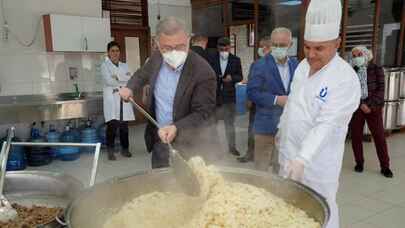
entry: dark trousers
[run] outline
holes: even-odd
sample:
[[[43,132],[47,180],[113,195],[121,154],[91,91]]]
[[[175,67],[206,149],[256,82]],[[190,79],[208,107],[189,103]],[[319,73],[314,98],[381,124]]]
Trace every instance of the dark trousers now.
[[[152,168],[155,169],[160,168],[164,168],[169,167],[169,150],[167,144],[165,144],[161,142],[156,142],[153,147],[152,152]]]
[[[366,114],[359,109],[354,113],[350,124],[351,132],[352,143],[352,147],[354,154],[356,164],[362,165],[364,164],[363,147],[362,143],[364,126],[366,121],[371,132],[375,145],[377,153],[381,168],[389,168],[389,158],[386,140],[384,135],[383,116],[382,112],[384,108],[376,108],[378,109],[373,109],[371,113]]]
[[[128,149],[129,147],[128,128],[128,122],[124,121],[112,120],[108,122],[107,121],[106,134],[106,143],[108,148],[114,148],[116,133],[119,128],[120,142],[122,149]]]
[[[225,127],[225,131],[229,150],[235,149],[235,129],[234,125],[235,119],[235,104],[231,103],[227,104],[224,104],[217,108],[217,120],[219,120],[223,119],[224,121]]]
[[[252,105],[249,111],[249,116],[248,135],[248,149],[246,155],[246,157],[251,157],[254,155],[255,143],[255,137],[253,131],[253,127],[256,111],[256,107],[254,103],[252,103]]]

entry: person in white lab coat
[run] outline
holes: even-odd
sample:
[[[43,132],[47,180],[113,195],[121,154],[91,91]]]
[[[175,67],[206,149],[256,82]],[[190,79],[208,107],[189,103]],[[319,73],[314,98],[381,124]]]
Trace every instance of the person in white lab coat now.
[[[279,149],[280,175],[300,182],[312,188],[325,198],[330,208],[331,215],[326,228],[339,228],[339,216],[336,198],[345,145],[345,140],[349,123],[353,113],[359,107],[360,93],[360,83],[353,68],[336,53],[340,43],[339,33],[342,10],[340,0],[312,0],[307,11],[304,44],[305,59],[301,62],[295,72],[294,79],[285,109],[281,117],[279,128]]]
[[[104,117],[107,125],[106,130],[106,136],[108,155],[109,160],[116,160],[114,153],[115,136],[118,129],[120,134],[121,154],[125,157],[131,157],[132,155],[129,151],[128,126],[128,121],[135,120],[133,109],[130,103],[127,103],[122,101],[118,92],[119,88],[124,87],[131,76],[127,64],[119,61],[120,55],[120,45],[116,42],[112,41],[107,45],[108,57],[101,66],[101,70],[104,84],[103,91],[103,103]]]

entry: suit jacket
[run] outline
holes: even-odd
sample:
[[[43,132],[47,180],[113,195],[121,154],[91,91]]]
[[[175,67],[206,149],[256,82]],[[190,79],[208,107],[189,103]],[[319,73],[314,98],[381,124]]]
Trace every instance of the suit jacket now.
[[[377,64],[370,63],[367,68],[367,80],[368,96],[364,101],[363,99],[362,103],[366,104],[371,108],[380,108],[384,106],[385,78],[384,72],[382,68],[382,67],[375,65]]]
[[[257,105],[253,129],[256,134],[268,134],[275,135],[277,131],[277,128],[283,108],[273,103],[276,96],[288,95],[290,91],[291,82],[293,79],[294,72],[298,65],[298,60],[289,57],[288,63],[290,76],[290,82],[287,91],[284,87],[280,73],[277,67],[276,62],[272,55],[267,55],[260,59],[253,64],[250,70],[250,78],[248,82],[247,89],[248,98]]]
[[[197,46],[191,46],[190,49],[202,57],[208,62],[209,61],[209,57],[207,51],[202,48],[203,47]]]
[[[174,100],[173,117],[174,125],[178,128],[178,133],[173,143],[175,148],[184,153],[183,156],[188,157],[199,155],[205,155],[209,152],[210,156],[219,150],[212,148],[207,148],[206,145],[218,145],[216,128],[213,114],[215,109],[216,99],[216,79],[215,74],[204,59],[192,51],[190,51],[184,65],[177,87]],[[134,91],[141,91],[146,84],[150,85],[150,95],[146,100],[146,106],[150,114],[155,118],[155,101],[153,93],[158,75],[162,64],[164,64],[160,52],[154,52],[149,61],[134,74],[126,86]],[[145,140],[148,152],[151,152],[155,143],[160,141],[157,132],[157,128],[149,122],[145,130]]]
[[[218,51],[210,56],[210,63],[217,76],[217,106],[226,103],[235,103],[235,84],[243,80],[241,62],[240,58],[232,54],[229,54],[228,63],[224,74],[222,75],[220,64],[220,56]],[[222,77],[227,75],[231,75],[233,81],[229,82],[224,82]]]

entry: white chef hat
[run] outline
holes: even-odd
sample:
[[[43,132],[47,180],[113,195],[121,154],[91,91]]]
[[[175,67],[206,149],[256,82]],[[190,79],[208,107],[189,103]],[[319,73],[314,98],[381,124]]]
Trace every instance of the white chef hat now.
[[[341,19],[342,17],[342,8],[340,0],[311,0],[306,15],[306,19],[304,39],[308,41],[317,42],[321,42],[333,40],[339,37]]]

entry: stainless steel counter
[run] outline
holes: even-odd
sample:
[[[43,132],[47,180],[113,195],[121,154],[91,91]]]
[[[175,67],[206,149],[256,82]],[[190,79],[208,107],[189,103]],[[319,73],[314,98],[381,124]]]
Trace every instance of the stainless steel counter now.
[[[10,96],[0,96],[0,124],[21,123],[26,122],[55,120],[79,118],[84,118],[90,116],[102,114],[103,109],[102,104],[102,92],[94,92],[90,93],[81,93],[80,97],[78,97],[73,93],[65,93],[51,96],[47,95],[32,95]]]

